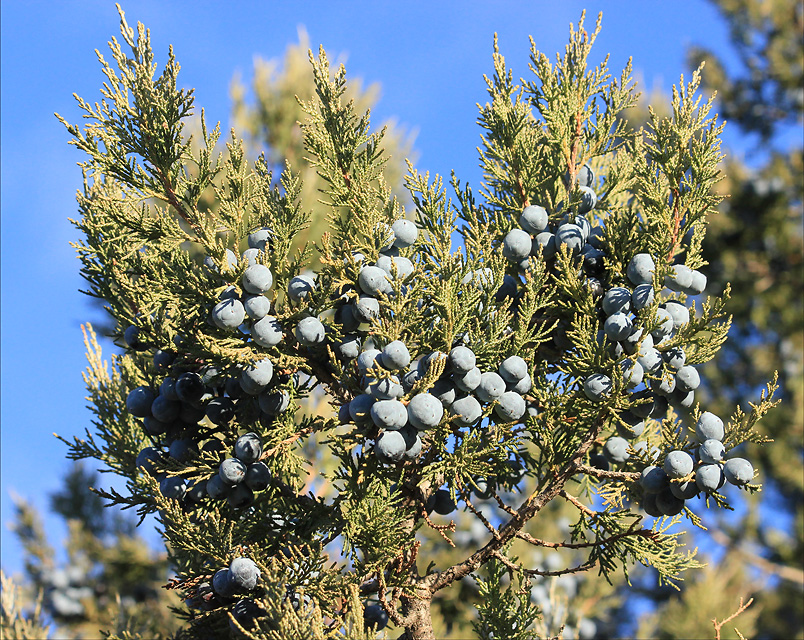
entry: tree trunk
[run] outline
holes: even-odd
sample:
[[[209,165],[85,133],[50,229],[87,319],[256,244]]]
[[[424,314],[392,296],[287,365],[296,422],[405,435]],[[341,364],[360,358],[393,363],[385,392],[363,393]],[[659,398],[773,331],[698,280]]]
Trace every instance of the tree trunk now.
[[[407,622],[406,627],[406,632],[400,638],[400,640],[435,640],[432,624],[431,615],[431,609],[432,595],[429,589],[423,589],[418,592],[416,597],[402,598],[403,612]]]

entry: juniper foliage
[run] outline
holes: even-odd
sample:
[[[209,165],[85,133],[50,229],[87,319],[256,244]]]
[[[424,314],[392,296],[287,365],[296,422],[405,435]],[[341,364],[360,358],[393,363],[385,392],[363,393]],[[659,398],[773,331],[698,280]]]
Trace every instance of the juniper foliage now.
[[[26,599],[22,596],[20,587],[13,582],[10,578],[0,571],[0,627],[4,632],[4,636],[10,640],[24,640],[37,637],[47,637],[49,633],[49,627],[42,618],[42,592],[37,596],[34,611],[24,611],[23,606]]]
[[[673,407],[645,422],[645,449],[630,448],[631,457],[615,471],[600,471],[590,460],[639,400],[627,391],[621,366],[637,357],[619,353],[603,338],[594,289],[580,268],[582,258],[561,245],[554,260],[539,250],[519,264],[503,257],[503,242],[528,204],[543,205],[552,225],[579,221],[585,195],[576,179],[582,166],[591,165],[597,201],[588,220],[605,254],[606,286],[626,285],[626,267],[633,256],[646,251],[657,259],[652,283],[658,293],[675,263],[701,267],[700,245],[707,216],[716,213],[720,125],[697,95],[699,74],[674,91],[670,118],[652,118],[646,130],[632,130],[618,115],[637,100],[629,64],[617,80],[604,62],[589,68],[587,59],[599,29],[572,28],[565,55],[552,62],[532,44],[530,79],[516,86],[495,41],[489,103],[480,107],[482,200],[452,175],[453,200],[441,178],[410,167],[406,181],[420,234],[415,245],[397,249],[414,267],[404,278],[394,265],[388,288],[377,295],[380,312],[358,328],[367,346],[402,340],[413,358],[423,357],[419,379],[401,400],[429,391],[446,372],[446,355],[455,344],[469,344],[482,371],[493,371],[511,354],[525,358],[533,384],[526,397],[534,411],[514,420],[501,419],[491,402],[475,425],[461,429],[448,411],[436,427],[418,432],[423,445],[419,459],[390,464],[377,453],[378,430],[359,421],[303,411],[306,399],[322,392],[340,409],[364,394],[360,374],[333,348],[349,332],[332,313],[359,298],[360,267],[388,254],[392,224],[407,214],[385,179],[384,130],[372,131],[369,116],[346,99],[346,69],[332,69],[324,49],[309,57],[317,96],[300,104],[308,117],[302,126],[305,149],[323,184],[322,200],[330,209],[330,230],[318,244],[292,248],[311,220],[301,203],[302,175],[289,161],[277,176],[264,156],[251,163],[233,130],[224,155],[214,156],[221,129],[208,130],[202,112],[199,144],[184,136],[185,122],[194,110],[192,91],[179,89],[173,52],[159,77],[146,28],[130,29],[121,9],[122,42],[110,43],[116,68],[99,55],[106,79],[99,105],[77,99],[89,122],[83,129],[63,120],[75,146],[86,154],[77,225],[85,237],[77,246],[89,294],[105,300],[120,339],[134,325],[144,346],[105,362],[91,329],[86,336],[90,364],[85,377],[95,421],[84,437],[67,442],[72,459],[95,458],[126,479],[126,492],[98,491],[111,503],[157,515],[176,577],[168,586],[186,599],[184,637],[236,633],[251,637],[359,637],[367,597],[411,640],[434,637],[430,605],[435,594],[468,575],[486,575],[481,584],[498,584],[503,566],[523,585],[531,577],[596,569],[605,579],[637,562],[653,568],[661,583],[676,585],[686,570],[700,567],[693,552],[679,548],[681,514],[646,524],[638,472],[651,461],[651,448],[692,447]],[[186,458],[163,454],[148,471],[136,460],[146,445],[167,448],[177,436],[149,433],[124,400],[134,387],[158,389],[166,373],[153,361],[152,348],[174,352],[171,372],[199,372],[212,390],[267,357],[290,408],[267,420],[247,396],[231,421],[180,427],[202,447]],[[229,291],[239,295],[249,261],[240,257],[246,234],[267,228],[270,241],[252,260],[270,269],[274,282],[267,294],[272,314],[285,333],[271,348],[208,321],[210,311]],[[256,432],[272,481],[248,504],[167,496],[157,477],[207,483],[243,431]],[[553,500],[564,500],[578,511],[570,538],[550,544],[587,552],[582,564],[551,572],[524,565],[509,549],[515,539],[542,546],[526,529]],[[440,524],[428,504],[442,486],[489,530],[486,544],[449,567],[432,561],[418,534],[428,528],[449,541],[454,523]],[[688,344],[690,363],[712,359],[728,333],[727,292],[693,307],[692,320],[660,348]],[[482,610],[478,631],[528,628],[536,619],[526,597],[513,598],[489,587],[494,599]],[[237,603],[212,578],[242,555],[252,559],[261,574],[257,587]],[[727,443],[760,440],[755,423],[772,405],[773,383],[748,418],[738,413],[727,428]],[[300,302],[285,294],[288,283],[316,257],[321,262],[314,289]],[[471,500],[479,476],[496,480],[490,491],[502,514],[489,519]],[[327,330],[324,344],[307,343],[291,330],[309,317],[322,319]],[[595,402],[584,395],[584,379],[602,372],[613,382],[609,395]],[[308,471],[304,444],[315,439],[337,464]],[[647,333],[658,328],[659,295],[638,316]],[[202,193],[214,187],[218,207],[201,207]],[[390,372],[370,366],[368,379],[392,381]],[[515,466],[528,478],[528,495],[509,492],[523,481]],[[516,295],[497,295],[508,278],[516,282]],[[683,513],[694,525],[697,516],[688,506]]]
[[[717,357],[700,369],[706,386],[701,396],[702,405],[725,418],[739,405],[746,414],[752,412],[749,403],[778,370],[778,397],[783,403],[762,420],[761,434],[774,440],[774,446],[759,446],[747,440],[739,449],[761,471],[764,491],[751,497],[737,513],[711,513],[704,519],[711,535],[726,553],[715,572],[705,571],[694,582],[688,581],[680,600],[663,602],[655,618],[640,625],[638,635],[686,638],[711,632],[711,620],[753,595],[754,603],[737,622],[746,638],[759,633],[767,637],[785,638],[801,635],[804,623],[801,593],[804,584],[802,510],[804,427],[804,367],[804,303],[800,294],[802,287],[804,164],[802,149],[804,114],[802,83],[804,64],[804,5],[794,0],[766,3],[753,0],[717,0],[713,4],[729,36],[729,65],[723,52],[715,52],[703,41],[688,50],[688,65],[693,69],[706,62],[701,91],[717,93],[715,106],[734,139],[735,153],[728,153],[723,168],[728,177],[716,187],[729,197],[720,204],[720,213],[709,220],[702,248],[710,288],[718,291],[731,282],[728,312],[733,317],[730,335]],[[766,503],[773,502],[782,515],[771,520],[760,516]],[[780,521],[787,523],[784,535],[778,535]],[[684,608],[683,625],[679,626],[679,606]],[[733,633],[732,622],[722,629]]]

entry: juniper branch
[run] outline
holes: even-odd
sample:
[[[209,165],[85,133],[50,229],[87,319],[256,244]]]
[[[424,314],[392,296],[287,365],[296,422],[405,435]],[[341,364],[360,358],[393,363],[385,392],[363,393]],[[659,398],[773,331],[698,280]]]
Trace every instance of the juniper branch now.
[[[566,483],[576,471],[578,461],[584,457],[597,437],[602,426],[601,422],[596,422],[584,436],[572,459],[561,468],[543,489],[531,495],[518,509],[516,515],[509,519],[499,530],[499,537],[492,540],[464,561],[453,566],[442,572],[430,574],[424,580],[432,594],[474,571],[514,537],[535,514],[560,493]]]

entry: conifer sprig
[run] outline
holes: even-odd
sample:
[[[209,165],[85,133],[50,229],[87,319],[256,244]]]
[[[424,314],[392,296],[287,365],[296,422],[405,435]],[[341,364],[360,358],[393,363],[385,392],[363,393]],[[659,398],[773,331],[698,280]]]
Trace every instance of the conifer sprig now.
[[[487,576],[483,578],[475,578],[478,586],[481,605],[478,609],[479,619],[472,624],[479,639],[488,640],[502,637],[514,640],[522,640],[531,637],[531,628],[539,616],[538,608],[530,602],[529,591],[522,586],[527,582],[522,571],[516,571],[517,584],[519,588],[515,588],[513,581],[506,589],[504,579],[507,573],[511,577],[513,572],[504,559],[496,558],[487,563]],[[510,562],[516,563],[517,559],[513,557]]]
[[[655,222],[648,222],[650,250],[671,263],[682,248],[682,240],[689,231],[697,241],[687,246],[685,263],[693,269],[701,265],[699,241],[702,231],[694,231],[704,222],[705,216],[715,214],[717,204],[723,199],[713,188],[723,177],[717,165],[724,157],[720,150],[720,135],[725,125],[717,122],[717,116],[709,116],[715,96],[711,96],[704,104],[697,92],[701,79],[701,68],[693,73],[691,81],[685,85],[682,76],[680,84],[673,86],[672,105],[672,117],[660,118],[652,111],[644,141],[638,138],[635,150],[639,179],[638,194],[646,213],[646,222],[654,218]]]
[[[585,12],[583,12],[576,31],[574,25],[570,25],[570,40],[563,57],[558,56],[554,67],[545,54],[538,51],[535,43],[531,38],[531,58],[530,67],[539,80],[525,83],[525,91],[532,105],[537,109],[548,132],[548,137],[560,151],[560,162],[551,157],[548,162],[558,176],[568,171],[570,184],[574,184],[578,168],[595,156],[600,156],[615,150],[633,136],[624,122],[616,120],[619,113],[635,104],[638,96],[634,93],[630,59],[619,80],[612,80],[607,67],[608,57],[594,69],[587,69],[587,60],[593,44],[601,28],[602,14],[598,15],[595,29],[591,34],[584,29]],[[604,103],[602,110],[598,102]]]

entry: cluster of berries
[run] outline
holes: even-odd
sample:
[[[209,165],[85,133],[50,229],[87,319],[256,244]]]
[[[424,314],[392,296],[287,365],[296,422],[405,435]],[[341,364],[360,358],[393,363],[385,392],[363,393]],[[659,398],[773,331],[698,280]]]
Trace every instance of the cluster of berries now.
[[[686,362],[684,345],[665,347],[690,320],[690,310],[681,300],[669,299],[655,305],[654,274],[657,267],[652,256],[641,252],[629,261],[626,274],[634,289],[623,286],[612,287],[602,296],[601,305],[605,320],[602,332],[611,343],[615,357],[621,358],[623,385],[633,394],[635,402],[631,410],[620,414],[617,426],[618,435],[609,438],[592,461],[596,466],[626,463],[631,456],[628,441],[643,435],[645,418],[663,419],[670,404],[680,410],[691,410],[695,400],[695,392],[701,381],[697,369]],[[675,515],[683,510],[685,500],[695,497],[700,491],[713,492],[722,487],[726,477],[719,464],[725,454],[723,421],[713,414],[704,411],[696,424],[695,435],[688,438],[690,452],[684,450],[654,451],[651,456],[663,465],[649,465],[641,470],[642,507],[652,516]],[[702,293],[706,284],[706,276],[683,265],[674,265],[662,283],[670,292],[694,295]],[[584,393],[591,401],[603,401],[611,392],[614,382],[605,374],[593,373],[584,380]],[[739,469],[740,473],[730,473],[732,484],[745,485],[753,476],[753,470],[748,462],[736,457],[729,468]],[[633,449],[644,453],[647,445],[643,441],[635,443]]]
[[[207,495],[214,500],[226,499],[231,506],[237,508],[244,508],[251,505],[254,500],[254,492],[264,490],[269,486],[271,479],[271,474],[267,465],[260,459],[263,453],[262,442],[256,433],[250,432],[239,437],[235,443],[234,450],[234,457],[224,459],[220,464],[218,473],[205,482],[204,489]]]
[[[600,451],[593,451],[589,460],[596,466],[607,469],[610,464],[625,464],[636,452],[647,453],[645,440],[632,443],[644,433],[646,418],[663,419],[670,405],[681,411],[691,411],[701,379],[696,367],[687,362],[685,346],[673,338],[690,322],[690,308],[673,294],[693,296],[703,293],[707,283],[705,275],[683,264],[672,265],[660,283],[655,280],[656,261],[649,253],[640,253],[633,256],[626,268],[626,282],[607,277],[602,226],[592,227],[584,215],[595,209],[597,198],[593,190],[594,174],[588,166],[583,166],[577,176],[580,198],[573,215],[567,214],[551,224],[547,210],[537,205],[526,206],[519,219],[520,228],[509,231],[503,239],[502,254],[521,271],[528,269],[532,256],[551,262],[563,246],[570,254],[582,257],[582,269],[597,304],[601,322],[599,339],[608,343],[621,368],[621,383],[603,372],[593,372],[582,381],[583,393],[593,402],[604,402],[615,388],[624,388],[633,395],[633,407],[617,416],[617,434],[608,438]],[[744,485],[753,478],[753,467],[743,458],[734,458],[721,467],[724,453],[722,420],[705,411],[696,426],[696,436],[688,438],[688,451],[651,452],[664,466],[651,465],[642,470],[643,507],[652,515],[673,515],[681,511],[685,500],[703,491],[715,492],[727,479],[735,485]],[[498,294],[516,299],[517,278],[508,275]],[[559,326],[552,339],[559,349],[571,349],[575,346],[562,333]],[[670,291],[670,296],[657,303],[657,285]],[[478,495],[485,498],[489,483],[480,478],[483,486]],[[608,279],[614,280],[607,290],[603,283]]]
[[[720,489],[727,481],[736,486],[743,486],[753,479],[754,471],[750,462],[744,458],[734,457],[724,462],[725,447],[722,441],[725,435],[723,420],[711,412],[702,412],[696,423],[694,433],[689,433],[689,448],[669,451],[665,456],[661,466],[649,465],[641,471],[640,484],[643,491],[642,507],[650,515],[655,517],[676,515],[682,511],[686,500],[696,497],[700,492],[711,493]]]
[[[241,288],[231,285],[227,286],[220,295],[220,301],[211,308],[208,321],[215,326],[226,331],[240,331],[244,341],[250,341],[263,348],[270,348],[280,343],[284,336],[284,329],[275,316],[271,315],[271,302],[265,295],[273,286],[273,275],[266,263],[266,249],[271,237],[270,229],[262,228],[248,235],[249,248],[243,254],[244,271],[240,279]],[[325,327],[317,317],[309,316],[301,319],[294,329],[294,335],[299,342],[307,346],[317,345],[324,341]],[[315,280],[308,275],[300,274],[289,280],[287,292],[289,299],[296,302],[308,297],[315,288]],[[238,268],[238,259],[232,250],[226,249],[227,263],[231,271]],[[211,270],[218,271],[215,261],[208,257],[204,264]]]
[[[582,254],[589,263],[590,270],[594,270],[597,264],[602,264],[598,231],[594,230],[584,215],[593,210],[597,204],[597,197],[592,188],[594,174],[589,166],[583,165],[576,176],[581,199],[575,208],[575,215],[565,215],[559,222],[551,223],[546,209],[538,204],[525,207],[519,219],[520,228],[509,231],[504,238],[502,248],[503,255],[510,261],[518,265],[521,271],[528,270],[530,256],[550,260],[565,245],[572,255]],[[560,212],[564,206],[562,202],[555,207]]]
[[[448,356],[448,372],[438,380],[434,386],[433,391],[445,405],[453,416],[456,424],[463,427],[472,427],[487,413],[486,407],[492,406],[496,418],[503,422],[516,422],[524,416],[527,410],[527,404],[523,396],[532,388],[532,382],[526,362],[520,356],[511,356],[500,364],[497,371],[481,371],[476,364],[476,356],[467,346],[459,345],[451,350]]]
[[[578,177],[582,198],[573,221],[566,215],[558,224],[551,226],[545,208],[532,205],[525,208],[520,218],[520,227],[508,233],[503,241],[503,254],[523,270],[532,255],[550,261],[564,244],[571,254],[583,256],[583,272],[597,302],[602,324],[598,338],[608,342],[613,356],[620,361],[621,383],[602,372],[591,373],[583,381],[582,388],[586,397],[593,402],[604,402],[615,388],[625,388],[634,399],[633,407],[617,416],[617,434],[608,438],[600,451],[593,451],[589,459],[593,465],[607,469],[610,464],[625,464],[637,452],[646,453],[646,441],[634,442],[644,431],[646,418],[663,419],[670,405],[680,410],[692,410],[701,380],[696,367],[686,362],[685,346],[673,338],[690,322],[690,309],[672,294],[700,295],[706,287],[706,275],[683,264],[672,265],[660,285],[671,292],[670,297],[656,304],[655,258],[647,253],[635,254],[627,265],[625,282],[604,288],[605,258],[602,227],[592,228],[582,214],[592,210],[597,202],[591,187],[594,177],[589,167],[582,167]],[[733,458],[724,465],[723,422],[716,416],[704,411],[696,426],[696,435],[688,438],[688,451],[650,452],[657,464],[641,469],[642,506],[652,515],[675,515],[683,509],[684,501],[702,492],[715,492],[727,480],[736,485],[745,485],[753,478],[753,467],[743,458]],[[558,347],[574,348],[572,344],[563,344],[558,331],[553,339]],[[530,251],[524,251],[529,241]]]
[[[375,453],[382,462],[397,462],[405,458],[416,459],[422,450],[420,432],[432,429],[440,424],[445,415],[460,427],[474,427],[489,411],[483,407],[492,407],[496,418],[504,422],[516,422],[526,414],[527,404],[523,395],[531,389],[532,383],[526,362],[518,356],[512,356],[503,361],[498,370],[482,372],[476,364],[476,356],[468,347],[461,345],[454,347],[449,354],[433,352],[411,363],[409,349],[399,340],[387,344],[382,350],[371,348],[359,353],[355,361],[363,392],[341,407],[339,416],[342,423],[352,422],[362,426],[373,424],[379,431],[375,441]],[[442,360],[442,374],[427,391],[418,391],[418,384],[429,372],[431,367]]]
[[[129,414],[143,419],[143,428],[154,444],[141,449],[136,462],[137,466],[160,480],[160,489],[165,497],[186,501],[189,506],[197,504],[208,495],[213,498],[226,497],[233,507],[248,506],[253,500],[252,491],[264,490],[271,479],[267,466],[251,453],[246,453],[248,447],[261,453],[261,442],[254,432],[240,437],[234,445],[234,457],[223,462],[218,472],[208,480],[199,480],[189,485],[181,475],[168,476],[161,468],[167,459],[180,464],[190,465],[205,453],[224,458],[227,452],[226,443],[215,435],[223,428],[227,427],[237,414],[257,416],[262,424],[269,424],[275,417],[290,408],[289,390],[276,386],[296,382],[291,376],[274,377],[270,360],[265,359],[241,370],[240,377],[222,379],[212,367],[201,373],[190,371],[163,378],[156,392],[146,384],[132,389],[125,400]],[[232,480],[243,465],[243,476],[237,481]]]
[[[222,462],[219,471],[208,480],[199,480],[189,485],[181,475],[168,476],[161,468],[167,459],[180,464],[190,465],[205,453],[224,458],[228,447],[216,434],[228,426],[237,414],[259,417],[261,424],[268,425],[275,417],[289,408],[291,395],[286,386],[297,381],[291,376],[274,376],[270,360],[265,359],[241,370],[239,377],[222,379],[212,367],[200,372],[187,371],[163,378],[156,391],[144,384],[131,390],[126,398],[126,408],[130,414],[143,419],[143,428],[154,444],[141,449],[136,462],[137,466],[160,480],[160,489],[164,496],[178,500],[185,500],[189,506],[199,503],[207,495],[213,498],[227,498],[232,507],[245,507],[253,501],[253,492],[265,489],[271,480],[266,464],[258,461],[262,446],[258,436],[252,432],[240,437],[234,445],[233,457]],[[243,471],[243,476],[235,480],[238,471]]]
[[[156,371],[170,374],[154,384],[135,387],[127,395],[126,408],[130,414],[143,419],[143,427],[155,446],[145,447],[138,455],[137,466],[159,479],[161,492],[167,497],[183,501],[189,507],[197,504],[207,496],[216,499],[226,498],[231,506],[241,508],[253,503],[253,492],[265,489],[270,481],[269,467],[245,451],[244,446],[261,452],[262,443],[255,432],[240,436],[232,452],[217,435],[237,417],[239,422],[248,422],[257,417],[263,426],[268,426],[274,418],[290,408],[292,387],[298,387],[298,376],[275,375],[272,359],[267,357],[239,369],[234,377],[222,376],[215,368],[187,371],[185,366],[175,366],[177,351],[158,350],[153,354]],[[272,313],[272,306],[267,294],[275,282],[265,253],[272,237],[271,229],[261,228],[248,235],[248,247],[240,261],[234,251],[226,248],[223,268],[210,256],[204,259],[204,266],[213,273],[241,272],[238,285],[230,284],[224,288],[217,303],[205,312],[207,323],[226,332],[237,332],[245,342],[267,349],[278,345],[286,336],[285,329]],[[355,358],[360,350],[360,323],[370,321],[379,311],[379,294],[389,294],[389,278],[405,278],[414,270],[410,260],[399,255],[399,250],[415,243],[418,233],[416,226],[406,219],[380,230],[384,245],[375,264],[360,266],[357,287],[361,293],[348,305],[339,300],[336,316],[352,334],[337,346],[345,359],[356,345]],[[199,480],[190,485],[179,475],[168,476],[160,467],[168,458],[177,463],[188,464],[204,453],[212,453],[222,459],[218,469],[208,480]],[[301,345],[312,347],[322,344],[326,336],[325,325],[314,315],[299,319],[292,334]],[[301,274],[289,279],[286,298],[292,305],[303,305],[311,300],[316,287],[315,276]],[[137,326],[129,326],[124,333],[125,344],[134,351],[148,350]],[[364,256],[356,255],[351,259],[360,265]],[[182,339],[173,341],[181,352]]]
[[[642,253],[632,257],[626,272],[634,288],[615,286],[605,291],[600,300],[600,309],[605,318],[601,335],[610,342],[614,356],[621,359],[623,382],[627,388],[644,399],[660,396],[678,406],[689,408],[693,405],[695,391],[700,383],[700,377],[694,366],[686,364],[686,355],[682,346],[661,349],[690,321],[690,310],[679,300],[669,299],[656,306],[653,279],[656,264],[649,254]],[[584,380],[584,392],[592,401],[599,401],[611,392],[613,381],[603,373],[594,373]],[[640,387],[647,376],[653,394],[644,393]]]
[[[255,590],[262,574],[255,562],[247,557],[238,557],[233,559],[228,568],[222,568],[215,572],[211,582],[203,582],[194,589],[193,595],[184,601],[189,608],[207,611],[214,609],[224,604],[232,604],[231,609],[232,615],[239,625],[245,629],[251,629],[255,626],[257,619],[265,616],[267,612],[251,598],[242,597]],[[230,623],[233,632],[237,632],[237,627]]]
[[[390,227],[386,226],[378,230],[381,237],[378,259],[372,264],[366,264],[366,257],[360,253],[355,253],[345,259],[346,265],[354,265],[358,268],[356,282],[353,287],[346,287],[335,302],[334,320],[340,327],[343,337],[336,345],[336,353],[345,359],[354,359],[360,354],[362,338],[366,335],[366,325],[379,316],[381,297],[393,295],[392,281],[405,281],[414,271],[414,265],[410,259],[400,254],[400,250],[414,245],[418,237],[418,229],[414,223],[406,219],[401,219],[394,222]]]
[[[443,416],[443,406],[431,393],[417,393],[403,400],[413,389],[415,381],[410,374],[411,357],[408,349],[401,340],[389,342],[382,350],[370,348],[362,352],[355,358],[360,387],[363,391],[339,409],[339,418],[342,424],[352,422],[360,426],[375,426],[379,431],[376,436],[374,450],[379,459],[384,462],[397,462],[405,458],[416,459],[422,451],[422,442],[419,431],[436,428]]]

